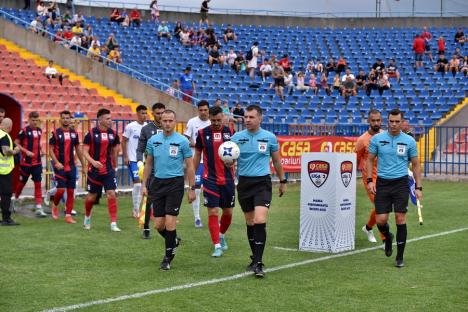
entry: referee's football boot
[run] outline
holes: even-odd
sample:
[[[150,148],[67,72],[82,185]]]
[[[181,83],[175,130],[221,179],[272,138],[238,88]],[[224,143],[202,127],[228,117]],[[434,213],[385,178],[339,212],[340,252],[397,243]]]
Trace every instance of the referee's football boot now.
[[[174,256],[169,256],[171,257],[164,256],[163,260],[160,265],[160,270],[161,270],[165,271],[170,270],[170,264]]]
[[[150,233],[150,229],[144,229],[142,234],[142,238],[145,239],[150,239],[151,237]]]
[[[403,258],[399,259],[397,258],[395,261],[395,267],[399,268],[403,268],[404,267],[404,263]]]
[[[176,248],[179,247],[179,246],[182,241],[183,240],[179,237],[176,237],[176,247],[175,245]]]
[[[258,278],[263,278],[265,274],[263,270],[264,263],[258,262],[254,265],[253,269],[254,275]]]
[[[389,233],[389,238],[385,240],[385,254],[388,258],[389,257],[391,256],[393,251],[392,248],[392,244],[394,236],[392,233]]]
[[[246,271],[254,271],[255,261],[254,263],[254,258],[251,254],[250,256],[251,262],[246,268]]]

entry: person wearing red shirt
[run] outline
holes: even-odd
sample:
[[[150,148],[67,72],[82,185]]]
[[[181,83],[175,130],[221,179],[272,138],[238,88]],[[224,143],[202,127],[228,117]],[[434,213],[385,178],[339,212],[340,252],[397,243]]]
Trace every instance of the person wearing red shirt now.
[[[139,11],[137,9],[133,9],[130,15],[131,23],[137,27],[140,27],[141,21],[141,17]]]
[[[421,34],[421,38],[424,39],[425,45],[425,52],[428,56],[431,62],[433,61],[433,55],[432,57],[431,47],[430,43],[432,39],[433,38],[431,33],[427,30],[427,27],[425,27],[424,26],[423,31]]]
[[[439,55],[444,54],[445,54],[445,48],[446,50],[445,41],[444,39],[441,35],[438,40],[438,53]]]
[[[289,59],[287,54],[285,54],[282,59],[279,60],[278,63],[284,70],[286,72],[290,72],[291,70]]]
[[[416,35],[416,36],[413,42],[413,49],[415,53],[415,66],[416,68],[423,67],[423,63],[422,59],[423,55],[425,52],[425,41],[420,35]]]

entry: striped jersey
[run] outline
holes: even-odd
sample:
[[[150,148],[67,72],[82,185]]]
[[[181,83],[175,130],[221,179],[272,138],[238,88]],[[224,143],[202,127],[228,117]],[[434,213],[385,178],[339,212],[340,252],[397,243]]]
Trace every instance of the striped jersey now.
[[[77,132],[73,129],[69,129],[57,128],[56,131],[53,131],[49,140],[49,143],[52,149],[54,154],[59,162],[64,166],[64,171],[71,171],[75,167],[75,163],[74,156],[75,149],[79,144],[79,138]]]
[[[20,131],[17,138],[20,140],[20,145],[24,148],[36,154],[32,157],[29,157],[22,153],[20,164],[22,166],[33,166],[41,164],[41,148],[40,144],[41,142],[42,130],[39,128],[34,128],[27,126]]]
[[[106,130],[102,130],[98,127],[94,127],[88,132],[84,138],[83,144],[89,146],[89,154],[93,159],[102,163],[103,167],[99,170],[90,164],[88,166],[88,172],[95,172],[101,175],[107,174],[109,172],[113,170],[112,159],[112,148],[120,144],[120,140],[119,137],[113,129],[109,128]]]

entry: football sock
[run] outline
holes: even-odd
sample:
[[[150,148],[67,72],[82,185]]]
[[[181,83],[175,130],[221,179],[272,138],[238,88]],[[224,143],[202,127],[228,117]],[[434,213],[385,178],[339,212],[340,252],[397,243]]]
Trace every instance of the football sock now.
[[[264,223],[260,224],[255,224],[254,227],[254,242],[255,246],[254,253],[254,258],[255,262],[262,262],[262,258],[266,241],[266,225],[267,224]]]
[[[212,243],[215,244],[219,244],[220,242],[220,229],[218,221],[218,216],[214,215],[210,215],[209,217],[208,215],[208,226],[211,237]]]
[[[34,182],[34,193],[35,201],[36,205],[41,205],[42,203],[42,197],[41,186],[41,182]]]
[[[196,189],[195,191],[196,195],[196,198],[194,202],[192,202],[192,207],[195,220],[196,219],[200,219],[200,195],[201,191],[200,189]]]
[[[377,224],[377,226],[379,230],[382,234],[383,236],[384,234],[385,239],[390,239],[390,232],[388,223],[387,223],[383,225]]]
[[[254,242],[254,225],[248,225],[247,223],[247,235],[249,243],[251,250],[253,256],[254,254],[255,247]]]
[[[141,192],[142,184],[140,183],[135,183],[133,184],[132,195],[133,209],[135,210],[139,209],[141,198]]]
[[[70,188],[67,188],[67,191],[66,196],[67,194],[66,203],[66,215],[71,215],[72,211],[74,207],[74,189]]]
[[[85,202],[85,215],[86,217],[90,217],[92,208],[94,204],[94,200],[92,200],[86,199]]]
[[[164,227],[164,229],[160,231],[159,229],[158,232],[163,238],[166,238],[167,231]]]
[[[117,220],[117,201],[115,197],[113,198],[108,198],[108,209],[111,221],[112,222],[116,222]]]
[[[15,198],[19,198],[20,194],[21,194],[23,189],[25,185],[26,184],[22,182],[18,182],[17,187],[15,193]]]
[[[57,189],[55,194],[53,200],[54,205],[57,206],[59,205],[60,201],[62,198],[65,191],[66,190],[62,188],[58,188],[60,189]]]
[[[166,257],[172,257],[174,254],[175,256],[176,248],[176,230],[171,231],[167,230],[166,231],[165,242],[165,246],[166,248],[165,253]]]
[[[398,224],[396,225],[397,229],[396,237],[397,247],[397,254],[396,258],[399,259],[403,259],[403,257],[407,236],[407,225],[405,224]]]
[[[222,214],[220,221],[220,232],[221,234],[225,234],[229,227],[231,223],[232,219],[232,215],[226,215]]]

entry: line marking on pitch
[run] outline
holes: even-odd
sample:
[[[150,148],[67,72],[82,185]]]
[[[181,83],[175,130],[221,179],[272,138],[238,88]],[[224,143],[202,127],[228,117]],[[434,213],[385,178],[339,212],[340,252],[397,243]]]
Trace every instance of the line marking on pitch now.
[[[286,251],[292,251],[297,252],[300,250],[292,248],[287,248],[278,246],[274,246],[273,249],[281,250]]]
[[[126,295],[93,301],[61,307],[57,307],[49,309],[43,310],[43,312],[63,312],[75,310],[97,305],[105,304],[139,298],[162,293],[165,293],[209,285],[240,279],[248,276],[252,276],[252,272],[245,272],[233,275],[209,280],[158,289]],[[264,272],[273,272],[283,270],[314,263],[363,253],[375,250],[381,249],[381,245],[377,246],[326,256],[278,266],[267,269]],[[460,232],[467,231],[468,227],[422,236],[407,240],[407,243],[448,235]]]

